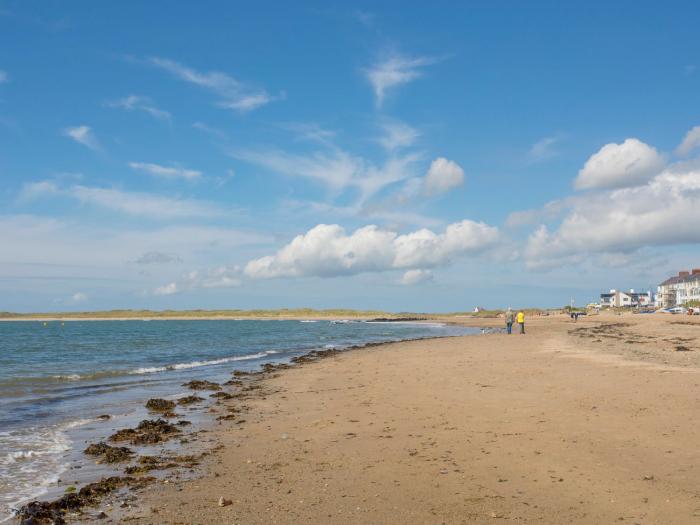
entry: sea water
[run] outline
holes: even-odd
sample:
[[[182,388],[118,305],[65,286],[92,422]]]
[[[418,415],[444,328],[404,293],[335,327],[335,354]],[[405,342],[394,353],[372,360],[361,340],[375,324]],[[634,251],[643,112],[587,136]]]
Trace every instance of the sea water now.
[[[70,431],[84,426],[94,428],[99,415],[125,418],[142,410],[145,399],[156,396],[166,397],[184,393],[182,384],[191,379],[228,380],[233,369],[253,370],[265,363],[283,362],[314,349],[341,348],[362,344],[467,334],[476,330],[434,323],[220,320],[132,320],[128,321],[54,321],[45,323],[37,321],[0,322],[0,522],[7,519],[20,503],[44,494],[68,467],[68,459],[74,447]]]

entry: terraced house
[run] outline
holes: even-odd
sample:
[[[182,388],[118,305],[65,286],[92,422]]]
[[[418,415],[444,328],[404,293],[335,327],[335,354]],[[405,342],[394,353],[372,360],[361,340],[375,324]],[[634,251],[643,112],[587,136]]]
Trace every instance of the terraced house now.
[[[690,301],[700,301],[700,268],[696,268],[689,271],[680,271],[677,276],[673,276],[661,283],[658,287],[658,292],[659,306],[666,308],[687,304]]]

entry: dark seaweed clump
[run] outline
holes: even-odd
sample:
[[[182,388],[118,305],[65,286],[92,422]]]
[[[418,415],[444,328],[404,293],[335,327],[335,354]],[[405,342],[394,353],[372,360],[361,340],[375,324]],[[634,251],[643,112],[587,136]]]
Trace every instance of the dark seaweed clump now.
[[[204,398],[194,395],[189,395],[178,399],[177,404],[180,405],[187,405],[204,401]]]
[[[118,431],[109,438],[112,441],[127,441],[134,445],[142,445],[155,444],[170,439],[175,434],[180,433],[180,431],[175,425],[171,424],[161,418],[154,420],[142,420],[135,429],[129,428],[123,429]]]
[[[183,386],[189,388],[193,390],[221,390],[221,386],[217,383],[205,380],[193,380],[189,382],[182,385]]]
[[[85,454],[99,457],[99,462],[114,463],[128,460],[134,454],[132,450],[126,447],[114,447],[102,442],[89,445],[84,451]]]
[[[153,398],[149,399],[145,406],[148,410],[158,412],[169,412],[173,410],[176,405],[174,401],[167,400],[159,398]]]
[[[91,483],[82,488],[77,492],[67,494],[56,500],[48,502],[33,501],[21,507],[17,513],[17,517],[22,525],[65,525],[65,515],[69,512],[79,512],[84,506],[93,506],[99,503],[104,496],[118,489],[127,487],[134,488],[139,488],[156,479],[152,477],[139,478],[114,476],[108,478],[104,478],[97,482]]]

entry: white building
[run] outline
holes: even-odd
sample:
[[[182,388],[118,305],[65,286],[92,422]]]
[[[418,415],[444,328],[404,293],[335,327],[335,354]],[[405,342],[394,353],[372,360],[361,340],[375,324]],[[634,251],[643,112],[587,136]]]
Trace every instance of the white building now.
[[[658,306],[665,308],[670,308],[678,305],[682,305],[692,301],[700,301],[700,269],[696,268],[691,271],[682,271],[676,276],[670,278],[661,283],[658,287]]]
[[[608,293],[604,293],[600,294],[600,303],[601,307],[642,307],[651,305],[653,301],[651,292],[635,292],[634,288],[626,292],[613,289]]]

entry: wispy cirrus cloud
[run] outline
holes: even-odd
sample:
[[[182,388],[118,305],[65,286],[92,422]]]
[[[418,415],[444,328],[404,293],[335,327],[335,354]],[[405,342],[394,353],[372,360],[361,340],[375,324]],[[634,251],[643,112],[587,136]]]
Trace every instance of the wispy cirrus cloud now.
[[[142,171],[151,175],[158,177],[170,179],[183,179],[192,181],[198,179],[202,176],[202,171],[187,169],[180,167],[163,166],[154,163],[130,162],[129,167],[135,170]]]
[[[81,126],[65,128],[62,132],[63,135],[88,148],[94,151],[101,151],[101,146],[91,127],[82,124]]]
[[[172,117],[171,113],[155,106],[149,97],[134,95],[130,95],[126,97],[112,101],[106,102],[105,106],[112,108],[118,108],[130,111],[140,111],[144,112],[158,120],[165,121],[170,121]]]
[[[369,67],[363,70],[364,74],[374,90],[376,106],[378,107],[382,106],[389,90],[404,84],[409,83],[421,77],[423,74],[422,68],[433,64],[441,60],[435,57],[419,56],[408,56],[393,52],[384,56]]]
[[[419,131],[406,123],[400,121],[387,119],[380,123],[380,127],[382,130],[382,134],[377,140],[382,147],[388,152],[392,152],[399,149],[412,146],[421,135]]]
[[[60,197],[69,198],[90,205],[131,216],[143,217],[156,220],[166,220],[184,218],[207,218],[224,216],[226,212],[213,203],[191,199],[172,198],[154,194],[141,192],[130,192],[112,188],[92,187],[81,185],[62,187],[51,181],[41,181],[39,182],[26,184],[20,194],[19,202],[25,202],[42,197]]]
[[[528,153],[528,156],[531,161],[537,162],[547,160],[557,155],[558,154],[557,145],[560,144],[564,137],[563,135],[558,134],[556,135],[548,136],[539,140],[532,145]]]
[[[7,72],[3,70],[0,69],[0,84],[6,83],[9,82],[9,76]]]
[[[224,108],[231,109],[241,112],[247,112],[257,109],[270,103],[286,98],[283,92],[278,95],[271,95],[264,89],[251,86],[236,79],[225,73],[217,71],[201,72],[173,60],[159,57],[152,57],[147,60],[152,65],[163,70],[184,81],[209,90],[217,94],[221,100],[216,104]]]

